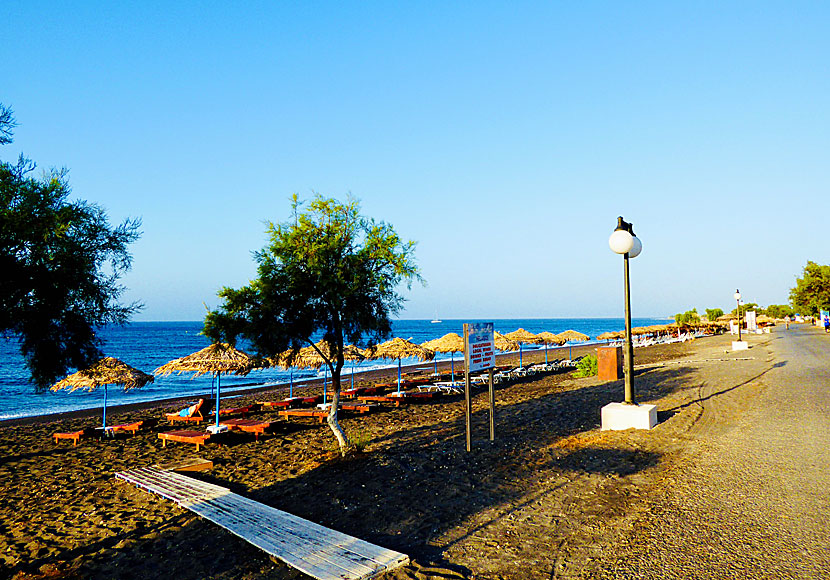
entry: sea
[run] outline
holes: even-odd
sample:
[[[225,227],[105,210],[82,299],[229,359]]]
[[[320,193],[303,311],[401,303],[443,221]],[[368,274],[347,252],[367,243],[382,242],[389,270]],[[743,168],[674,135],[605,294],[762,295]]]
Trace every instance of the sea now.
[[[210,342],[201,333],[202,321],[188,322],[133,322],[123,326],[106,327],[99,330],[105,355],[114,357],[148,373],[170,361],[190,354],[207,346]],[[0,337],[0,392],[2,396],[0,420],[103,407],[104,390],[100,388],[90,393],[86,390],[50,392],[39,392],[31,382],[17,340],[13,337]],[[461,334],[464,322],[493,322],[496,331],[506,333],[521,328],[533,333],[545,331],[557,333],[570,329],[595,337],[603,332],[623,330],[625,321],[621,318],[562,318],[548,319],[440,320],[393,320],[393,336],[420,343],[440,337],[450,332]],[[180,397],[195,397],[212,392],[214,378],[209,375],[194,378],[191,373],[157,376],[153,383],[125,392],[118,386],[107,388],[107,406],[152,401]],[[241,394],[250,389],[266,386],[280,386],[288,390],[292,384],[301,385],[303,381],[324,378],[328,373],[322,369],[300,370],[265,369],[253,371],[247,376],[222,375],[221,380],[223,398]],[[397,361],[374,361],[347,363],[342,374],[345,385],[352,373],[397,366]],[[667,323],[665,318],[634,318],[633,327]],[[402,359],[402,365],[423,367],[431,365],[412,359]],[[436,360],[449,360],[452,355],[437,353]],[[524,351],[543,347],[524,345]]]

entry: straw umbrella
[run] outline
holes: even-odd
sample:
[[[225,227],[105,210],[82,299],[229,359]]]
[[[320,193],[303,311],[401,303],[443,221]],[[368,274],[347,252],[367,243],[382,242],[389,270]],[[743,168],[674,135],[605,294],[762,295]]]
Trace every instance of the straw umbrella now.
[[[137,369],[117,359],[110,357],[105,357],[87,369],[79,371],[63,379],[51,387],[52,392],[66,388],[73,392],[78,389],[85,389],[89,392],[93,391],[99,386],[104,385],[104,397],[102,427],[106,429],[107,388],[109,384],[121,384],[126,392],[133,388],[139,388],[154,381],[154,377]]]
[[[337,356],[326,341],[320,340],[313,346],[304,347],[298,350],[287,350],[276,357],[276,364],[285,368],[296,368],[300,369],[311,368],[318,368],[323,365],[325,366],[324,388],[323,394],[324,402],[326,398],[328,363]],[[365,358],[364,351],[353,345],[345,345],[343,351],[345,361],[359,361]],[[354,374],[354,365],[352,365],[352,386]],[[292,372],[292,387],[293,385],[293,370]],[[289,396],[294,395],[290,391]]]
[[[558,336],[564,339],[567,343],[574,342],[579,342],[586,341],[590,338],[588,335],[572,330],[566,330],[559,334]],[[569,343],[569,359],[572,359],[572,348]]]
[[[537,337],[543,341],[545,345],[545,363],[548,364],[548,345],[550,344],[563,345],[566,341],[557,335],[547,331],[537,334]]]
[[[520,362],[519,366],[522,367],[522,346],[524,343],[533,344],[540,344],[544,343],[544,340],[539,338],[538,336],[522,328],[520,328],[515,331],[505,334],[506,337],[519,343]]]
[[[434,351],[428,349],[404,339],[398,338],[393,339],[367,349],[367,358],[372,359],[397,359],[398,363],[398,393],[400,393],[401,387],[401,359],[413,357],[423,361],[432,360],[435,355]]]
[[[193,378],[206,374],[213,374],[217,381],[215,410],[217,429],[219,425],[220,395],[221,373],[233,373],[240,376],[246,375],[256,367],[256,359],[250,355],[226,343],[215,343],[189,355],[169,362],[156,369],[153,374],[160,375],[169,375],[174,372],[178,374],[185,372],[194,372]]]
[[[451,332],[440,338],[424,342],[421,346],[429,350],[451,354],[451,371],[452,381],[455,382],[454,373],[454,353],[464,351],[464,341],[462,337],[456,333]],[[437,362],[436,364],[436,373],[437,371]]]
[[[518,343],[502,334],[497,331],[494,331],[494,343],[497,350],[504,351],[515,351],[520,349],[520,345]]]
[[[620,331],[609,331],[601,334],[597,336],[597,340],[605,340],[618,339],[623,337],[624,332]]]

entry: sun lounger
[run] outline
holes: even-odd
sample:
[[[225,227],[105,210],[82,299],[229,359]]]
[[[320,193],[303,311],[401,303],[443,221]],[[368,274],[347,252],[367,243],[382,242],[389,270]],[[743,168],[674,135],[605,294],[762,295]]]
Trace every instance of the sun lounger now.
[[[344,402],[339,406],[342,410],[355,412],[363,414],[363,413],[367,413],[378,407],[367,403],[351,402]]]
[[[266,409],[285,409],[290,407],[293,405],[293,401],[286,399],[287,400],[275,401],[271,401],[257,402],[260,406]]]
[[[219,415],[221,420],[222,417],[230,417],[234,415],[240,415],[245,418],[248,414],[257,410],[257,407],[254,405],[249,405],[249,406],[233,408],[225,409],[220,409]],[[209,413],[213,416],[215,416],[214,412]]]
[[[288,419],[291,417],[297,417],[318,418],[320,423],[324,422],[329,413],[328,410],[307,408],[303,408],[299,409],[292,409],[280,410],[277,414]]]
[[[56,445],[59,440],[63,440],[65,439],[72,440],[74,446],[76,446],[81,438],[87,436],[87,430],[77,430],[79,431],[65,432],[59,432],[53,433]]]
[[[205,405],[205,399],[200,399],[197,403],[176,413],[168,413],[165,415],[171,425],[177,422],[190,423],[199,423],[205,419],[202,410]]]
[[[192,430],[180,430],[182,431],[177,431],[162,433],[158,433],[158,438],[163,441],[163,447],[166,447],[167,441],[172,441],[190,443],[195,444],[197,452],[199,451],[200,445],[204,445],[207,440],[211,437],[210,433]]]
[[[128,432],[135,435],[143,425],[145,421],[136,421],[136,422],[113,425],[106,427],[105,431],[107,435],[113,435],[119,432]]]
[[[275,423],[271,421],[263,421],[252,419],[236,418],[238,419],[229,419],[220,421],[220,425],[226,426],[232,430],[238,430],[247,433],[253,433],[257,442],[260,434],[264,434],[266,430],[270,429]]]

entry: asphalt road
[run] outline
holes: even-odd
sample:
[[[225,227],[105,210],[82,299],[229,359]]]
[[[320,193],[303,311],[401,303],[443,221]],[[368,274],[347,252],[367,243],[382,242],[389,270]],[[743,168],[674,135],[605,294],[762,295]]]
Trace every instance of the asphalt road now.
[[[755,357],[767,356],[765,370],[744,385],[706,400],[703,417],[709,417],[690,452],[666,481],[663,494],[654,498],[632,534],[620,545],[613,546],[608,559],[603,559],[589,576],[611,578],[830,578],[830,335],[809,327],[794,324],[788,331],[778,326],[766,346],[748,351]]]

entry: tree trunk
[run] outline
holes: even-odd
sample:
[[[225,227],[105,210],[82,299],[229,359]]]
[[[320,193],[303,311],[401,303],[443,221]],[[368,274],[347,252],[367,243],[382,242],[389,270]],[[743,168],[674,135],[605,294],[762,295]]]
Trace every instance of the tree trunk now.
[[[332,374],[333,400],[327,419],[327,423],[334,434],[340,447],[341,456],[346,456],[350,444],[347,436],[345,432],[338,422],[338,411],[340,400],[341,383],[340,378],[342,365],[338,364],[335,368],[331,368]]]

